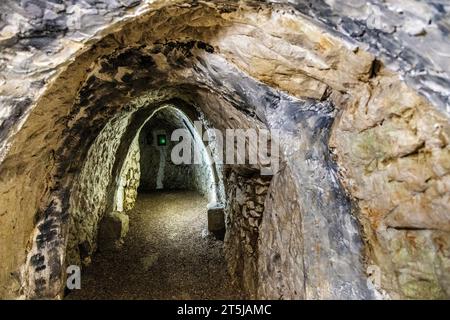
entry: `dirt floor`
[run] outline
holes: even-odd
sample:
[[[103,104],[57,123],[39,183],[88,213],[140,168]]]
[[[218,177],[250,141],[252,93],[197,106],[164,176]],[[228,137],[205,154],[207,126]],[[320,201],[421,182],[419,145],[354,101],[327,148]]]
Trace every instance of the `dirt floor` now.
[[[233,286],[227,273],[223,252],[223,243],[206,235],[207,223],[206,207],[207,201],[195,192],[185,191],[172,191],[140,195],[135,208],[128,213],[130,218],[130,229],[122,249],[114,253],[98,253],[94,256],[92,264],[82,271],[82,289],[73,291],[67,295],[65,299],[243,299],[242,294]]]

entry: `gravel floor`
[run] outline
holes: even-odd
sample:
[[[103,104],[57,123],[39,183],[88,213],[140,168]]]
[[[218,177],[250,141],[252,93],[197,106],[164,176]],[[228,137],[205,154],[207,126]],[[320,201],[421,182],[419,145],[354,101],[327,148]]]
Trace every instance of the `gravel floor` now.
[[[233,286],[227,273],[223,252],[223,243],[205,235],[207,226],[206,209],[206,200],[195,192],[183,191],[172,191],[140,195],[135,208],[130,213],[130,230],[122,249],[112,254],[100,253],[96,254],[91,265],[82,271],[82,289],[74,291],[67,295],[65,299],[241,299],[245,297]]]

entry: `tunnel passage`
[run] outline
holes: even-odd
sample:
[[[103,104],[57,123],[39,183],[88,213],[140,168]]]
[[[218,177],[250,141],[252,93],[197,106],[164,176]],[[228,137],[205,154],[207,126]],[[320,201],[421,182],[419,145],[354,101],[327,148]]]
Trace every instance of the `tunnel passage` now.
[[[121,170],[138,128],[158,108],[167,103],[195,110],[207,127],[223,131],[230,128],[280,130],[280,166],[273,176],[260,176],[261,166],[234,165],[222,167],[227,232],[225,236],[225,257],[231,277],[252,297],[273,298],[311,298],[448,297],[448,191],[449,127],[445,112],[432,104],[371,54],[336,30],[304,16],[302,6],[247,1],[242,3],[215,1],[209,5],[204,3],[158,2],[111,25],[89,41],[81,44],[45,77],[31,84],[33,99],[10,100],[10,105],[27,111],[6,123],[1,158],[1,240],[8,245],[1,247],[1,295],[34,298],[62,298],[66,263],[88,261],[96,245],[97,221],[117,203],[116,191],[121,184]],[[87,223],[89,232],[76,234],[81,243],[70,240],[77,220]],[[377,289],[367,284],[367,267],[380,272]],[[91,150],[98,150],[103,160],[90,162]],[[83,176],[84,168],[101,173],[101,177]],[[385,37],[385,33],[361,32],[363,36]],[[95,192],[79,192],[81,185]],[[381,45],[393,44],[382,37]]]
[[[224,207],[216,201],[224,197],[216,194],[216,190],[223,190],[223,186],[217,187],[210,161],[202,141],[188,116],[175,106],[167,105],[158,109],[137,131],[132,139],[121,169],[112,213],[107,212],[95,220],[93,230],[84,217],[70,226],[71,234],[67,248],[75,248],[75,252],[68,252],[68,264],[77,265],[83,263],[83,285],[80,290],[67,291],[65,299],[218,299],[237,299],[244,296],[232,282],[227,272],[223,251],[223,242],[216,239],[216,230],[211,230],[209,206]],[[185,139],[191,137],[191,160],[194,160],[194,149],[198,152],[198,163],[190,162],[178,164],[173,163],[172,151],[179,141],[171,141],[178,131]],[[113,143],[104,139],[108,130],[103,129],[90,151],[87,162],[102,162],[104,156],[99,146]],[[101,177],[98,172],[88,170],[95,167],[87,165],[80,175]],[[72,201],[85,200],[88,192],[81,187],[75,195],[81,197]],[[95,194],[96,186],[91,177],[89,187]],[[91,233],[91,237],[83,239],[83,233]],[[79,212],[85,212],[87,208],[79,208]],[[116,158],[122,157],[116,153]],[[97,197],[91,194],[92,199]]]
[[[138,193],[159,190],[179,189],[196,191],[204,197],[208,204],[222,206],[223,197],[220,193],[223,189],[222,181],[218,175],[216,167],[212,166],[204,145],[190,119],[181,109],[185,109],[193,118],[196,112],[181,101],[174,101],[155,108],[144,109],[132,115],[122,115],[112,120],[103,128],[90,148],[83,167],[71,193],[70,201],[72,209],[67,263],[71,265],[89,264],[92,255],[97,248],[98,231],[101,227],[101,219],[128,218],[121,213],[133,209]],[[172,141],[172,134],[180,129],[192,136],[189,161],[175,165],[172,160],[172,149],[178,141]],[[104,247],[114,246],[114,241],[121,242],[124,234],[115,239],[106,238]],[[159,145],[158,136],[164,136],[164,145]],[[198,164],[194,162],[194,150],[198,152]],[[197,124],[202,125],[201,121],[197,118]],[[182,104],[179,109],[174,104]]]

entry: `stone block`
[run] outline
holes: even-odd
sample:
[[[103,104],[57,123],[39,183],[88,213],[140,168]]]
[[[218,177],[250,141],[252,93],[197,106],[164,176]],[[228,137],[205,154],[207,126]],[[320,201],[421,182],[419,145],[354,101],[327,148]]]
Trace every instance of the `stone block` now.
[[[221,204],[214,203],[210,203],[207,207],[208,217],[208,231],[213,234],[216,238],[223,240],[225,233],[225,223],[224,206]]]
[[[120,249],[123,244],[124,240],[129,228],[129,217],[125,214],[121,212],[113,212],[108,214],[101,220],[99,229],[98,238],[98,247],[100,251],[104,251],[115,250]]]

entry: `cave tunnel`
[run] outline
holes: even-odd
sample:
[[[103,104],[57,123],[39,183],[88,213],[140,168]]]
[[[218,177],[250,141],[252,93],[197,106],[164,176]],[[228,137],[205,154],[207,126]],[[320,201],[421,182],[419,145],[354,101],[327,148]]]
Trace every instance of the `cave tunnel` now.
[[[324,1],[122,1],[104,0],[63,4],[52,1],[5,1],[0,4],[0,60],[9,67],[0,67],[0,298],[29,299],[99,298],[128,299],[439,299],[450,297],[450,152],[448,34],[449,5],[435,6],[408,0],[401,4],[374,0],[366,2]],[[68,267],[80,267],[82,289],[67,290]],[[423,22],[417,11],[430,19]]]

